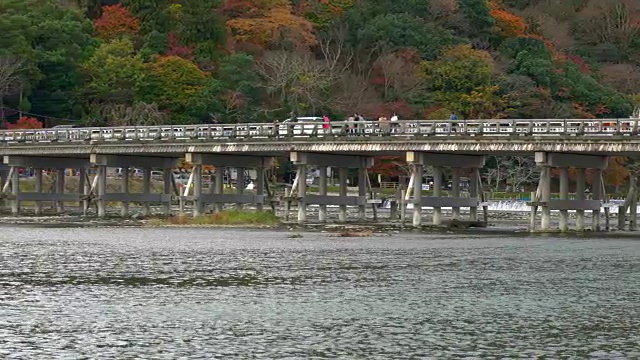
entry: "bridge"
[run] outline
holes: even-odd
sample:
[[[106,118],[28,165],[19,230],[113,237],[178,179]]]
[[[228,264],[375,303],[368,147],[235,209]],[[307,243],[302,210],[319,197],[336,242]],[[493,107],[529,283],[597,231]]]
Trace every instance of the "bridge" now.
[[[531,228],[536,229],[536,210],[541,209],[540,230],[550,230],[550,210],[560,210],[560,230],[568,230],[568,211],[577,210],[576,230],[584,230],[584,211],[592,211],[592,229],[601,230],[600,213],[607,200],[602,177],[609,156],[637,156],[640,152],[640,119],[489,119],[485,120],[409,120],[393,122],[366,122],[220,124],[8,130],[0,131],[0,149],[6,169],[2,182],[2,196],[11,202],[12,213],[19,214],[21,201],[36,201],[36,214],[41,210],[41,201],[55,201],[59,211],[64,211],[64,202],[81,202],[86,211],[90,202],[96,202],[98,216],[106,216],[106,202],[121,201],[123,215],[128,213],[128,202],[143,203],[146,213],[151,203],[162,203],[168,215],[174,198],[193,205],[193,214],[198,217],[210,205],[219,211],[223,204],[256,204],[259,210],[269,201],[269,189],[263,178],[274,157],[289,157],[297,167],[297,176],[292,189],[284,199],[285,205],[297,205],[299,222],[307,222],[307,205],[320,205],[319,220],[326,221],[326,205],[340,206],[339,221],[346,221],[347,207],[358,207],[358,219],[365,219],[368,204],[373,202],[366,170],[373,166],[373,156],[404,156],[413,168],[409,186],[401,201],[413,207],[412,225],[419,227],[423,224],[422,207],[433,207],[432,224],[442,224],[442,207],[453,207],[453,218],[460,218],[460,208],[470,208],[470,221],[478,221],[478,209],[483,203],[479,169],[483,167],[486,155],[534,155],[541,172],[539,185],[532,202]],[[130,193],[128,176],[123,176],[120,192],[106,193],[107,167],[144,168],[143,193]],[[241,184],[245,168],[257,169],[256,195],[245,194],[240,185],[236,194],[225,194],[222,185],[222,168],[237,168]],[[186,188],[178,189],[171,171],[182,157],[194,165]],[[320,167],[320,186],[318,195],[307,194],[305,178],[309,166]],[[327,196],[326,167],[339,168],[340,196]],[[20,168],[35,168],[36,183],[34,192],[20,192]],[[421,195],[424,165],[434,168],[434,195],[427,197]],[[65,169],[78,169],[80,175],[77,193],[64,193]],[[53,194],[42,191],[42,169],[57,169],[56,184]],[[164,191],[158,195],[150,192],[151,169],[163,169]],[[358,169],[358,196],[347,196],[346,171],[351,168]],[[215,166],[217,170],[209,194],[202,191],[202,166]],[[441,180],[444,169],[450,169],[453,179],[452,197],[441,196]],[[560,199],[551,199],[551,168],[559,168]],[[637,194],[630,196],[625,206],[631,209],[628,227],[635,230]],[[591,198],[585,199],[585,169],[592,169],[595,176]],[[576,199],[568,199],[569,168],[576,169]],[[471,179],[468,197],[460,194],[459,177],[467,173]],[[91,177],[89,169],[96,169]]]

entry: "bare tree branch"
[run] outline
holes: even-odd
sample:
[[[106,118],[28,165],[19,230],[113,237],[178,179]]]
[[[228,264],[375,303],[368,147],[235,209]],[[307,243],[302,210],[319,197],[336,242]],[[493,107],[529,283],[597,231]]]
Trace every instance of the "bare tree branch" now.
[[[6,95],[10,94],[21,86],[22,82],[21,72],[25,69],[23,60],[12,56],[0,56],[0,98]]]

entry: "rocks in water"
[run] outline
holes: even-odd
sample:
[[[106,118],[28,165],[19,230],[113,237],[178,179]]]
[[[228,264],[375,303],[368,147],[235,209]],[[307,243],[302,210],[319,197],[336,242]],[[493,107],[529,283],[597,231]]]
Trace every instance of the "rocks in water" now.
[[[132,220],[144,220],[146,217],[141,213],[134,213],[131,217]]]
[[[333,235],[335,236],[333,237],[369,237],[373,235],[373,231],[369,230],[356,231],[352,230],[346,230]]]
[[[480,228],[486,228],[488,224],[482,221],[465,221],[457,219],[453,219],[443,222],[443,223],[447,228],[448,229],[457,229]]]

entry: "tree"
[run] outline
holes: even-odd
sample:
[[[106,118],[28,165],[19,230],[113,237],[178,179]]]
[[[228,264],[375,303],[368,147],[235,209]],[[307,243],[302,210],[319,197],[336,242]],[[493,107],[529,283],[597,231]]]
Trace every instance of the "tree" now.
[[[488,0],[459,0],[459,7],[461,12],[464,16],[468,23],[467,29],[465,29],[467,33],[475,37],[487,36],[491,31],[495,23],[494,19],[491,15],[491,11]]]
[[[625,157],[610,157],[608,161],[608,166],[603,172],[604,183],[608,186],[613,186],[616,193],[619,192],[621,186],[625,185],[630,175],[630,170]]]
[[[2,102],[2,98],[6,95],[10,94],[22,85],[22,78],[21,73],[24,69],[24,62],[22,59],[10,56],[0,56],[0,105]]]
[[[128,9],[119,4],[103,7],[101,17],[94,21],[94,25],[97,37],[98,37],[104,40],[110,40],[125,36],[133,37],[137,35],[140,29],[140,25],[138,19],[131,15]]]
[[[640,24],[632,15],[632,11],[624,0],[615,0],[604,2],[590,1],[588,5],[580,13],[574,22],[573,27],[583,42],[591,45],[602,44],[614,44],[620,51],[623,58],[628,58],[631,47],[634,42],[640,34]]]
[[[140,27],[142,34],[147,34],[153,31],[165,34],[172,30],[172,23],[171,14],[168,10],[170,4],[169,0],[122,0],[121,3],[131,11],[133,15],[141,21]]]
[[[173,30],[169,34],[174,34],[174,39],[169,39],[170,43],[173,40],[175,44],[190,50],[198,63],[198,64],[213,68],[212,61],[219,59],[220,54],[226,44],[225,23],[224,18],[218,9],[223,1],[217,0],[184,0],[179,4],[174,4],[170,6],[172,17],[172,21],[175,25]]]
[[[387,179],[401,177],[409,177],[411,173],[411,169],[409,165],[404,161],[403,157],[389,156],[379,156],[374,158],[374,166],[370,169],[370,173],[376,174],[380,175],[383,179]]]
[[[67,117],[74,112],[81,99],[77,99],[75,90],[82,83],[78,63],[84,61],[93,49],[92,24],[79,11],[60,6],[55,0],[5,0],[0,10],[0,51],[23,60],[25,79],[24,88],[33,112],[48,114],[54,116]]]
[[[409,49],[386,54],[378,58],[374,64],[374,72],[372,82],[380,88],[385,102],[401,100],[411,100],[424,90],[424,78],[419,76],[419,70],[420,58],[415,50]]]
[[[222,8],[223,13],[227,18],[226,25],[230,32],[233,39],[238,42],[246,42],[263,47],[270,45],[280,45],[287,42],[297,45],[308,46],[317,44],[311,22],[304,18],[294,14],[289,0],[226,0]]]
[[[450,31],[433,24],[426,23],[422,18],[405,14],[381,14],[368,21],[363,24],[353,24],[362,27],[352,30],[357,34],[354,42],[363,44],[370,48],[386,48],[392,51],[407,48],[416,48],[420,54],[425,59],[435,59],[444,47],[461,43],[462,41],[454,36]]]
[[[491,15],[495,21],[496,33],[503,37],[515,37],[519,36],[524,35],[526,29],[526,25],[524,19],[509,12],[503,9],[493,8],[491,11]]]
[[[292,110],[298,114],[303,113],[316,114],[326,106],[329,92],[338,80],[338,75],[327,61],[317,60],[311,53],[301,49],[297,52],[279,51],[270,51],[265,53],[261,60],[257,61],[256,66],[257,72],[263,79],[263,84],[274,110],[280,114],[285,114]]]
[[[132,103],[137,90],[144,77],[145,67],[140,56],[135,54],[133,43],[128,39],[117,39],[101,45],[92,56],[82,67],[87,80],[84,90],[85,94],[90,101],[100,103],[106,102],[128,104]]]
[[[21,117],[21,118],[17,120],[15,124],[7,123],[6,125],[8,130],[9,129],[38,129],[43,128],[43,124],[38,119],[30,117]]]
[[[494,85],[494,64],[492,58],[487,52],[473,49],[469,44],[446,48],[439,60],[423,62],[422,69],[428,90],[433,91],[433,98],[438,105],[449,108],[460,113],[467,118],[492,118],[499,117],[504,110],[507,103],[506,98],[498,92],[499,88]]]
[[[159,109],[156,104],[149,104],[137,102],[131,105],[108,103],[97,106],[95,110],[96,116],[105,124],[109,126],[148,126],[166,124],[169,119],[167,113]]]
[[[215,88],[210,88],[209,93],[212,98],[212,102],[220,104],[215,108],[216,113],[214,115],[217,120],[233,123],[255,121],[257,108],[259,104],[260,96],[260,77],[256,71],[253,57],[249,55],[241,53],[236,53],[222,59],[215,75]]]
[[[325,0],[323,1],[305,1],[299,5],[299,12],[304,14],[307,19],[312,22],[316,29],[321,29],[331,27],[336,17],[338,17],[347,10],[354,6],[354,0]]]
[[[202,103],[204,92],[207,86],[208,74],[199,69],[193,62],[176,56],[165,56],[156,58],[153,62],[145,64],[145,75],[135,100],[149,104],[156,103],[163,109],[169,110],[172,115],[172,121],[182,121],[191,122],[203,118],[207,113],[207,105]]]
[[[533,157],[525,156],[507,156],[497,157],[493,156],[489,158],[485,179],[487,185],[495,191],[505,190],[506,191],[523,191],[524,185],[531,185],[539,180],[539,170],[536,165]],[[503,184],[503,188],[500,187]]]

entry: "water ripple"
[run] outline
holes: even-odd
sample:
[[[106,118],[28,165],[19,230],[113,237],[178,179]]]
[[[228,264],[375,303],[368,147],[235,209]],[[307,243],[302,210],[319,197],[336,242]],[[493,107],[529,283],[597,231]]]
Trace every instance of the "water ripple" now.
[[[280,232],[194,229],[32,229],[6,227],[0,248],[0,357],[12,359],[94,358],[199,359],[353,358],[382,359],[429,358],[469,358],[508,359],[551,358],[640,359],[640,242],[620,239],[590,240],[539,238],[514,239],[484,236],[398,235],[392,238],[340,239],[310,233],[302,239],[288,239]]]

